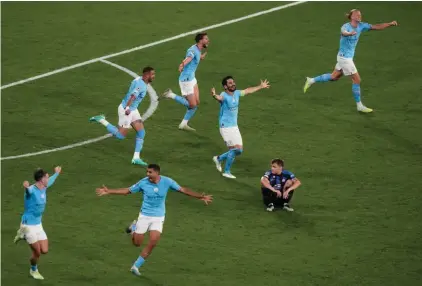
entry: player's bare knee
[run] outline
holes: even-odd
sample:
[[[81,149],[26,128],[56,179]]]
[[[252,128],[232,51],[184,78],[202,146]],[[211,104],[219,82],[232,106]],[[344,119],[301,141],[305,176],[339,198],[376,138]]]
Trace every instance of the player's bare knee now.
[[[45,255],[46,254],[48,253],[48,249],[41,249],[41,254]]]

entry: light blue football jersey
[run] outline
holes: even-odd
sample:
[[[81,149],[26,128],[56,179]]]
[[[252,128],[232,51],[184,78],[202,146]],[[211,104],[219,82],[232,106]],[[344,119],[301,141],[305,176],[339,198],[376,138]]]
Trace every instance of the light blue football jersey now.
[[[341,33],[340,42],[340,47],[339,49],[338,56],[346,58],[353,58],[355,53],[355,50],[361,34],[363,32],[369,31],[371,29],[371,25],[367,23],[361,22],[360,22],[356,28],[354,27],[349,23],[344,24],[341,28],[341,32],[345,32],[343,31],[349,32],[356,31],[356,34],[352,36],[343,36]]]
[[[29,225],[37,225],[42,223],[42,217],[45,210],[47,199],[47,187],[48,188],[53,185],[55,181],[59,174],[60,173],[56,173],[49,178],[48,184],[46,188],[40,189],[34,184],[29,187],[25,189],[24,200],[24,212],[21,219],[22,224]]]
[[[238,112],[240,97],[244,95],[244,91],[237,90],[231,95],[227,94],[229,93],[223,92],[220,94],[224,99],[220,102],[219,123],[220,128],[234,127],[237,126]]]
[[[143,200],[141,208],[140,213],[146,216],[157,217],[161,217],[165,216],[165,203],[167,194],[170,189],[174,191],[178,191],[181,189],[180,185],[176,183],[173,179],[164,176],[160,176],[160,181],[156,184],[150,181],[148,177],[144,178],[129,188],[131,193],[135,193],[139,192],[143,193]]]
[[[143,99],[146,95],[147,91],[147,84],[143,81],[142,77],[138,77],[132,81],[128,91],[124,98],[123,97],[122,104],[123,108],[126,108],[126,106],[128,102],[131,97],[133,94],[136,98],[132,102],[129,108],[131,111],[136,110]]]
[[[191,57],[192,59],[184,68],[181,73],[179,77],[179,81],[185,82],[187,81],[191,81],[196,78],[195,77],[195,73],[199,65],[201,58],[201,52],[197,45],[193,45],[187,50],[186,54],[186,58]]]

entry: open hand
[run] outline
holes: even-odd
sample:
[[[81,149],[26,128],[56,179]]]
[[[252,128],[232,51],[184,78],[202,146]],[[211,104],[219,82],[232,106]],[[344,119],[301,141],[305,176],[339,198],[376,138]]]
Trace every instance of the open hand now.
[[[202,198],[199,199],[203,201],[204,201],[204,202],[207,206],[210,202],[211,204],[213,200],[213,196],[211,195],[206,195],[204,194]]]
[[[55,172],[56,173],[61,173],[62,168],[60,167],[62,166],[57,166],[57,168],[56,166],[54,170]]]
[[[263,88],[269,88],[270,86],[269,82],[265,79],[264,82],[262,79],[261,82],[260,87]]]
[[[96,190],[96,194],[99,196],[107,195],[108,193],[108,189],[104,184],[101,188],[97,188]]]
[[[389,23],[391,27],[392,26],[398,26],[398,25],[397,21],[393,21]]]

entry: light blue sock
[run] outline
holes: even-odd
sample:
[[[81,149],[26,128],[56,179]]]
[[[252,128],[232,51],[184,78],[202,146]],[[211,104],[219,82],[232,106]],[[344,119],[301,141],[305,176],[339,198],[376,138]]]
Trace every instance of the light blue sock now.
[[[328,74],[324,74],[316,77],[314,79],[315,82],[327,82],[331,80],[331,74],[327,73]]]
[[[109,132],[116,137],[116,138],[121,140],[125,138],[125,136],[124,136],[119,132],[118,128],[113,125],[109,123],[106,127]]]
[[[185,107],[189,107],[189,103],[187,99],[181,96],[177,95],[176,94],[174,100],[179,103],[185,106]]]
[[[138,268],[139,268],[144,264],[145,260],[142,256],[139,256],[135,262],[134,265]]]
[[[198,108],[197,106],[193,108],[191,109],[192,108],[188,108],[186,113],[184,117],[184,120],[188,121],[193,117],[195,113]]]
[[[31,265],[31,270],[33,271],[37,271],[37,265]]]
[[[135,152],[141,152],[143,145],[145,136],[145,132],[146,133],[144,129],[143,129],[136,132],[136,136],[135,141],[136,139],[135,146]]]
[[[227,151],[227,152],[222,154],[218,156],[218,161],[221,162],[227,159],[228,156],[231,150]]]
[[[230,170],[233,163],[235,159],[236,155],[236,153],[234,149],[231,149],[227,157],[224,170],[225,173],[230,173]]]
[[[352,84],[352,92],[356,103],[360,102],[361,101],[360,96],[361,98],[360,85],[361,84]]]

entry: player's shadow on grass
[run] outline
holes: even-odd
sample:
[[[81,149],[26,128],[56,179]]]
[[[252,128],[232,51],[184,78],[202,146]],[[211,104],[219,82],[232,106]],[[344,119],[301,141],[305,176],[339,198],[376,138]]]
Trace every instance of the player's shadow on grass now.
[[[151,279],[143,275],[140,277],[133,277],[133,278],[143,282],[140,282],[142,286],[162,286],[165,284],[159,284],[155,282]]]
[[[238,194],[241,193],[241,197],[229,198],[229,200],[236,201],[238,205],[237,207],[248,208],[253,208],[262,210],[263,215],[266,214],[266,210],[264,205],[262,202],[261,192],[259,184],[253,186],[238,179],[230,181],[230,185],[234,187],[239,190]],[[270,215],[275,215],[280,217],[281,221],[282,227],[287,228],[306,230],[307,233],[312,236],[317,235],[315,228],[316,222],[306,215],[306,214],[299,211],[292,212],[288,212],[283,210],[277,210],[273,213],[268,213]]]

